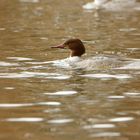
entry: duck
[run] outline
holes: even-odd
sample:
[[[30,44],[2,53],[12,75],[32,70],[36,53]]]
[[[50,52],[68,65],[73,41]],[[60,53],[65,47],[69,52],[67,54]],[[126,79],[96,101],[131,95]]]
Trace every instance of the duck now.
[[[51,48],[67,49],[70,50],[70,56],[64,59],[58,60],[53,61],[53,65],[56,66],[58,66],[64,68],[84,69],[89,70],[93,70],[97,69],[100,70],[114,68],[118,66],[121,66],[121,61],[119,57],[110,55],[97,55],[93,57],[84,59],[81,57],[86,53],[86,49],[83,43],[80,39],[76,38],[72,38],[67,40],[63,43],[59,45],[53,46]]]
[[[64,59],[60,60],[53,61],[53,65],[58,66],[65,68],[70,68],[76,63],[80,62],[82,60],[81,57],[84,53],[85,54],[86,51],[84,50],[86,50],[84,45],[82,41],[80,39],[76,38],[71,38],[73,39],[69,39],[67,40],[63,43],[59,45],[55,46],[51,46],[51,48],[67,49],[71,50],[70,51],[70,56]]]
[[[100,9],[104,9],[108,11],[123,11],[121,10],[125,11],[140,10],[140,6],[139,2],[136,2],[136,0],[95,0],[92,2],[90,2],[84,5],[83,6],[84,9],[89,10],[96,9],[94,10]]]

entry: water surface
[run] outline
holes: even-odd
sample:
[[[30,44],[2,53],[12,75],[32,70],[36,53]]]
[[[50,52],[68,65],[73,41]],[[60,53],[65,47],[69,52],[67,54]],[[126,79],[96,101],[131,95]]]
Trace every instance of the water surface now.
[[[140,73],[136,63],[127,67],[121,69],[103,70],[78,70],[59,68],[46,62],[66,58],[70,53],[66,50],[55,50],[50,48],[50,46],[58,44],[71,37],[77,37],[83,40],[87,50],[86,57],[92,57],[98,54],[111,54],[129,59],[140,60],[140,55],[139,40],[140,36],[139,11],[115,12],[99,10],[100,11],[87,11],[82,9],[82,5],[88,2],[84,0],[71,2],[70,0],[65,1],[47,0],[16,0],[8,1],[0,0],[0,7],[1,9],[0,18],[0,92],[1,96],[0,101],[0,139],[5,140],[25,140],[29,139],[40,140],[85,140],[92,139],[131,140],[140,138],[140,85]]]

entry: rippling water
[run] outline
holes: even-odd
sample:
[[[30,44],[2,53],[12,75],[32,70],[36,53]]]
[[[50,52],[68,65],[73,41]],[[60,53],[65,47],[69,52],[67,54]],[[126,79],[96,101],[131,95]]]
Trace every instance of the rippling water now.
[[[97,11],[88,11],[81,8],[88,1],[84,0],[66,1],[46,0],[22,0],[8,1],[0,0],[0,6],[1,10],[0,17],[0,51],[0,91],[1,95],[0,102],[0,140],[7,140],[11,139],[16,140],[21,139],[48,140],[76,140],[95,139],[135,140],[140,139],[140,129],[139,125],[140,121],[140,80],[139,63],[140,55],[139,40],[140,36],[139,11],[132,11],[114,12],[101,10]],[[87,51],[86,57],[92,57],[98,54],[117,55],[117,56],[132,60],[132,63],[119,69],[105,70],[79,70],[59,68],[50,64],[49,61],[66,58],[68,54],[67,50],[53,50],[49,47],[60,43],[71,37],[77,37],[82,39],[86,47]]]

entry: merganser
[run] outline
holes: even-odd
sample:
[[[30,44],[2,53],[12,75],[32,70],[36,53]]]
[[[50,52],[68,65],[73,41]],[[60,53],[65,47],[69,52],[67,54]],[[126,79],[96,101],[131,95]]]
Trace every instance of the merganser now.
[[[70,39],[64,42],[64,43],[57,46],[50,47],[53,48],[59,48],[63,49],[66,48],[70,49],[70,57],[69,57],[65,59],[53,61],[53,64],[56,66],[58,66],[66,68],[73,68],[86,69],[90,70],[101,69],[108,69],[113,68],[117,66],[120,66],[121,62],[119,58],[114,56],[108,55],[110,56],[104,55],[98,55],[94,57],[87,59],[83,60],[81,57],[85,52],[85,47],[81,40],[79,39]]]
[[[136,3],[136,0],[95,0],[92,2],[90,2],[84,5],[83,4],[83,8],[88,10],[97,9],[103,9],[111,11],[119,11],[126,10],[124,11],[128,10],[132,10],[130,11],[135,10],[140,10],[140,5],[137,1]]]
[[[58,66],[66,68],[72,67],[74,64],[81,61],[81,57],[85,52],[85,47],[80,39],[70,39],[66,41],[62,44],[55,46],[50,47],[53,48],[57,48],[64,49],[66,48],[71,50],[70,55],[71,56],[65,59],[53,61],[53,64],[56,66]]]
[[[70,39],[64,42],[64,43],[57,46],[50,47],[53,48],[62,48],[60,49],[69,48],[71,50],[70,57],[76,57],[74,56],[79,57],[81,57],[85,52],[85,47],[80,39]]]

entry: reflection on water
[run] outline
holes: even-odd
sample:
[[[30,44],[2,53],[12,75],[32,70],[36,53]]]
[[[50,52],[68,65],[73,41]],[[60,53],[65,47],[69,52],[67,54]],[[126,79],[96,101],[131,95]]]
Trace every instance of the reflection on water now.
[[[63,80],[66,79],[69,79],[70,76],[58,74],[59,73],[44,73],[32,72],[28,72],[24,71],[26,72],[14,73],[2,73],[0,74],[0,78],[28,78],[32,77],[41,78],[56,79],[62,80],[61,79]]]
[[[78,93],[75,91],[57,91],[59,92],[51,93],[45,93],[43,94],[50,95],[62,95],[63,96],[68,95],[72,95]]]
[[[50,101],[52,102],[46,102],[32,103],[26,103],[20,104],[22,103],[18,104],[0,104],[0,108],[4,108],[9,107],[11,108],[16,107],[25,107],[39,105],[51,105],[55,106],[60,105],[62,104],[58,102],[54,102]]]
[[[18,64],[16,63],[10,63],[1,61],[0,64],[1,68],[3,66],[18,66]]]
[[[116,79],[125,79],[130,78],[132,77],[126,74],[118,74],[114,75],[108,74],[100,74],[102,73],[98,74],[99,73],[95,74],[90,74],[82,75],[82,77],[96,78],[105,79],[115,78]]]
[[[68,123],[73,121],[73,119],[60,119],[56,120],[49,120],[48,123],[57,124],[61,124]]]
[[[114,128],[116,126],[113,124],[95,124],[93,125],[85,126],[84,129],[89,129],[96,128],[94,129],[99,128]]]
[[[135,97],[139,97],[140,95],[140,93],[137,93],[128,92],[124,93],[124,95],[132,97],[134,96]]]
[[[7,119],[6,120],[6,121],[13,122],[38,122],[43,121],[43,118],[9,118]]]
[[[118,118],[110,119],[111,122],[121,122],[130,121],[134,119],[133,117],[122,117]]]
[[[32,58],[28,58],[20,57],[10,57],[6,58],[9,59],[20,61],[24,61],[33,60]]]
[[[86,2],[83,0],[65,1],[26,0],[17,0],[15,1],[0,1],[0,6],[1,10],[0,17],[1,20],[0,25],[0,89],[1,96],[0,101],[0,139],[24,139],[45,140],[43,139],[64,140],[71,139],[80,140],[95,139],[99,140],[106,139],[110,140],[114,139],[118,140],[123,139],[140,139],[140,133],[139,127],[140,119],[140,88],[139,84],[140,74],[140,57],[139,38],[140,34],[139,27],[139,11],[134,11],[112,12],[99,10],[95,11],[91,11],[83,10],[82,6]],[[71,37],[77,37],[83,40],[86,47],[86,55],[82,58],[88,58],[93,57],[97,54],[112,55],[125,58],[130,63],[115,69],[94,69],[90,70],[82,69],[66,69],[52,65],[53,61],[66,58],[69,55],[67,50],[53,50],[49,47],[62,42]]]
[[[31,3],[29,2],[34,3],[38,3],[40,1],[38,0],[18,0],[21,2],[28,2]]]

